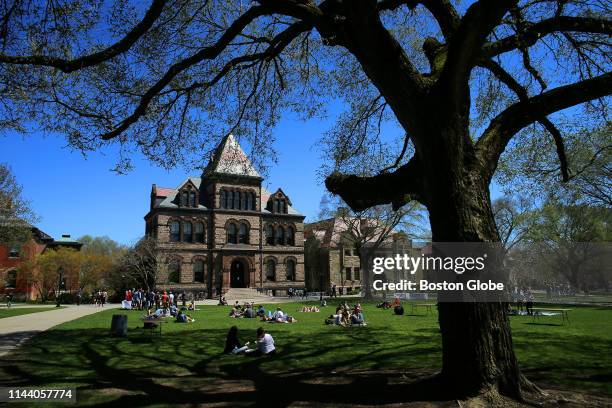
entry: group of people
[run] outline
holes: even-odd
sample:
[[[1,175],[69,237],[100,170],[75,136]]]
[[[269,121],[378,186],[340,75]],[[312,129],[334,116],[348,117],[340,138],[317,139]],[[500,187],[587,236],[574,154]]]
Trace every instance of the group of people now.
[[[270,310],[266,311],[263,305],[255,306],[254,302],[246,302],[241,306],[237,300],[229,313],[229,317],[234,318],[260,318],[260,321],[282,323],[293,323],[297,322],[297,319],[283,312],[279,306],[274,313]]]
[[[316,306],[303,306],[300,311],[303,312],[320,312],[320,309]]]
[[[191,316],[187,314],[188,308],[183,305],[180,309],[174,304],[170,306],[163,308],[158,308],[155,310],[152,308],[147,309],[147,313],[144,317],[145,321],[148,320],[152,320],[170,317],[175,317],[177,323],[190,323],[195,322],[195,319]]]
[[[96,306],[102,307],[107,303],[108,299],[108,292],[104,289],[100,289],[100,290],[92,292],[92,296],[91,300],[93,305]]]
[[[362,310],[360,303],[355,304],[351,309],[348,304],[346,301],[345,301],[340,303],[336,309],[335,314],[329,316],[325,321],[326,324],[331,324],[343,326],[366,326],[366,322]]]
[[[229,354],[244,354],[250,356],[271,356],[276,354],[275,342],[272,336],[261,327],[257,329],[256,335],[257,337],[255,341],[256,347],[251,349],[249,348],[250,342],[242,343],[239,339],[237,326],[232,326],[229,330],[226,339],[224,353]]]
[[[531,316],[533,314],[534,298],[533,294],[529,288],[515,288],[512,294],[512,299],[515,304],[517,314],[526,314]]]
[[[163,309],[169,309],[171,306],[181,304],[186,307],[187,295],[183,292],[179,294],[176,294],[171,291],[154,291],[152,290],[146,291],[142,288],[138,289],[132,288],[134,289],[128,289],[125,293],[124,301],[122,303],[123,308],[136,309],[136,310]],[[195,310],[195,301],[192,299],[188,309],[191,310]]]

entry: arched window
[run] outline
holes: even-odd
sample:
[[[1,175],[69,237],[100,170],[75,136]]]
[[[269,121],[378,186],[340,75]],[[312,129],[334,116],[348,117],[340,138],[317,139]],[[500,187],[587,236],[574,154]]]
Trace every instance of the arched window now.
[[[280,205],[281,201],[280,199],[276,199],[275,202],[275,211],[273,212],[279,213],[281,212],[281,208]]]
[[[286,261],[286,279],[290,281],[295,281],[296,277],[295,271],[296,269],[296,265],[294,260],[290,259]]]
[[[248,192],[247,194],[246,192],[246,209],[249,210],[253,210],[253,193]]]
[[[238,243],[237,242],[237,228],[235,223],[229,223],[227,227],[227,243],[234,244]]]
[[[234,191],[234,209],[240,209],[240,192],[238,191]]]
[[[266,280],[269,281],[275,281],[276,275],[276,264],[274,260],[271,259],[266,262]]]
[[[241,223],[239,229],[239,243],[244,244],[248,244],[249,242],[248,226],[244,223]]]
[[[180,205],[185,207],[188,206],[188,192],[186,191],[182,191],[181,194],[181,200]]]
[[[180,280],[180,263],[176,260],[172,260],[168,265],[168,283],[178,283]]]
[[[180,223],[177,221],[172,221],[170,224],[170,241],[173,242],[179,242],[180,240]]]
[[[194,234],[195,242],[200,243],[204,243],[205,241],[205,233],[204,224],[199,222],[194,224]]]
[[[274,245],[274,229],[272,225],[268,224],[266,227],[266,244],[269,245]]]
[[[242,210],[246,210],[248,209],[247,204],[247,194],[249,193],[243,192],[241,194],[241,208]]]
[[[196,193],[193,191],[192,191],[189,193],[190,207],[197,207],[196,202]]]
[[[228,191],[227,194],[228,194],[227,207],[228,209],[232,209],[234,208],[234,204],[233,193],[232,191]]]
[[[278,226],[276,229],[276,237],[275,241],[276,245],[284,245],[285,234],[284,233],[284,229],[282,226]]]
[[[227,194],[225,190],[221,190],[220,193],[220,208],[227,208]]]
[[[194,261],[193,266],[194,278],[194,282],[203,283],[204,283],[204,261],[200,259],[198,259]]]
[[[192,226],[191,222],[183,222],[183,226],[182,237],[183,237],[182,241],[185,242],[192,242]]]
[[[293,226],[289,226],[287,230],[287,245],[294,246],[295,244],[295,230]]]

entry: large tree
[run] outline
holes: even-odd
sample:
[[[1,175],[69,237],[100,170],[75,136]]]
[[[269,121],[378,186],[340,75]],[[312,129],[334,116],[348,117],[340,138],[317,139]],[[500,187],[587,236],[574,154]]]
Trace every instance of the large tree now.
[[[28,201],[23,197],[22,188],[18,183],[9,166],[0,162],[0,243],[13,246],[22,244],[31,237],[31,224],[37,221],[37,216],[32,210]]]
[[[596,0],[482,0],[456,3],[449,0],[259,0],[254,2],[166,0],[153,0],[148,7],[127,2],[109,3],[85,0],[39,4],[21,0],[11,0],[0,4],[0,65],[2,126],[13,129],[35,121],[45,130],[64,132],[73,146],[88,151],[117,141],[125,153],[135,148],[162,164],[174,164],[184,148],[201,150],[209,135],[233,131],[249,140],[255,150],[269,146],[270,131],[285,109],[293,109],[307,117],[318,114],[331,101],[345,101],[348,109],[325,139],[333,161],[325,186],[339,195],[356,211],[390,202],[396,209],[415,199],[428,209],[433,241],[498,241],[488,188],[502,154],[516,134],[541,126],[556,149],[563,179],[569,179],[572,169],[564,149],[564,133],[570,123],[600,127],[607,119],[606,96],[611,93],[609,4]],[[518,398],[528,382],[520,375],[504,304],[439,304],[439,318],[443,349],[442,380],[461,394],[493,389]],[[402,132],[400,137],[379,129],[388,120],[395,120]],[[387,158],[387,166],[374,168],[366,157],[371,153]],[[571,108],[562,117],[554,113]],[[121,160],[120,170],[130,164]]]

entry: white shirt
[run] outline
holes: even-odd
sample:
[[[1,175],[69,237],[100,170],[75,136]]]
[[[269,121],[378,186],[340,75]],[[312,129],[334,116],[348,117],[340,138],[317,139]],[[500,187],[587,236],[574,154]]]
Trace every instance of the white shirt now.
[[[263,354],[267,354],[272,351],[275,350],[274,340],[270,334],[266,333],[262,338],[257,340],[258,346],[258,350],[260,350]]]
[[[277,311],[273,314],[273,318],[276,319],[283,319],[284,317],[284,313],[281,311]]]

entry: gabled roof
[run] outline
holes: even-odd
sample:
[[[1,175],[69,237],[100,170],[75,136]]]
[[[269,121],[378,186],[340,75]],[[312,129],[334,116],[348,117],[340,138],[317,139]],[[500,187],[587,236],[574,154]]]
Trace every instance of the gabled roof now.
[[[162,188],[156,188],[156,196],[161,197],[166,197],[161,201],[153,207],[174,208],[178,208],[178,205],[174,202],[180,188],[184,186],[186,183],[190,182],[194,185],[196,189],[199,189],[202,181],[201,177],[189,177],[181,183],[179,185],[176,189]],[[199,209],[206,209],[206,207],[200,204],[198,206]]]
[[[266,189],[262,186],[261,189],[261,200],[260,204],[261,212],[264,213],[271,214],[271,212],[266,209],[267,203],[271,195],[271,193]],[[295,209],[291,206],[291,203],[288,199],[287,214],[292,215],[303,215],[300,213]],[[284,195],[288,198],[284,193],[282,194]]]
[[[233,135],[229,133],[221,142],[215,151],[211,160],[204,171],[205,174],[223,174],[241,176],[254,177],[261,178],[261,175],[256,171],[251,162]]]

